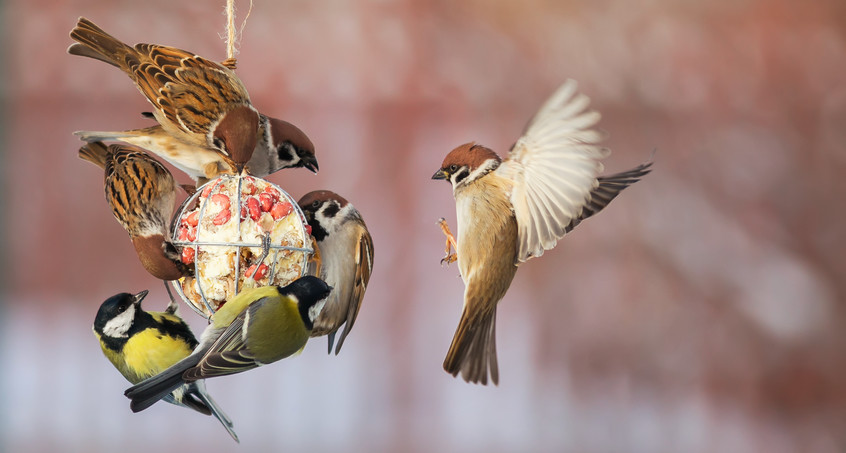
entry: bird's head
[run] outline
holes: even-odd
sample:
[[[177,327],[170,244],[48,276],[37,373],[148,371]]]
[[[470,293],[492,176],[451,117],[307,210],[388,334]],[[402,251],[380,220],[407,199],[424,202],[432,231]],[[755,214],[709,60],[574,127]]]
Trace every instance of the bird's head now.
[[[298,203],[312,229],[312,236],[319,242],[321,241],[337,227],[341,225],[346,216],[357,212],[351,206],[347,200],[341,196],[331,191],[325,190],[316,190],[308,193],[301,198]],[[350,209],[344,209],[349,205]]]
[[[294,298],[297,300],[299,312],[305,325],[308,330],[312,330],[315,320],[319,317],[326,300],[333,288],[319,278],[312,276],[304,276],[284,287],[279,288],[280,294]]]
[[[105,300],[101,305],[96,315],[93,327],[94,331],[99,335],[111,338],[128,338],[130,330],[135,322],[136,316],[141,310],[140,303],[148,293],[146,289],[136,294],[122,293],[113,296]]]
[[[319,168],[315,153],[315,146],[304,132],[289,122],[274,118],[266,117],[266,138],[270,154],[270,173],[286,168],[295,168],[304,167],[314,173],[318,172]]]
[[[501,162],[500,156],[488,148],[471,142],[461,145],[450,152],[445,158],[440,169],[433,175],[432,179],[449,181],[455,189],[478,179],[498,167]]]
[[[214,128],[211,134],[211,141],[213,148],[223,155],[230,165],[234,166],[239,174],[250,159],[258,142],[259,128],[259,114],[252,106],[243,105],[232,109],[225,114]]]

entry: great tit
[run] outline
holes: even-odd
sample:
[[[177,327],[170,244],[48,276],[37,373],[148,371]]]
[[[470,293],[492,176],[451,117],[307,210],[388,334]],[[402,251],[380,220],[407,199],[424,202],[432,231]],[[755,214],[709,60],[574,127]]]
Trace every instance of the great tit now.
[[[93,330],[104,354],[125,378],[135,384],[158,374],[191,354],[199,343],[185,322],[175,314],[176,304],[170,305],[165,312],[146,312],[141,307],[141,302],[149,292],[145,290],[137,294],[121,293],[106,299],[98,310],[93,326]],[[199,380],[171,388],[163,397],[168,402],[193,409],[205,415],[214,415],[237,442],[238,438],[233,429],[233,423],[220,408],[207,392],[203,381]]]
[[[239,373],[286,358],[304,348],[317,318],[332,288],[319,278],[312,276],[305,276],[284,287],[273,286],[245,289],[222,306],[213,316],[211,325],[203,332],[200,344],[191,355],[157,375],[127,389],[125,395],[132,400],[130,406],[135,413],[144,410],[180,386],[206,378]]]

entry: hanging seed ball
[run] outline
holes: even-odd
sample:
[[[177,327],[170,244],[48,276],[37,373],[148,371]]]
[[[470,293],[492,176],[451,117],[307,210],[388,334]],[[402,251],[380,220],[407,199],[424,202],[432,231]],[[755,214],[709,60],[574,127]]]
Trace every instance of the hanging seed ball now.
[[[183,203],[172,221],[172,236],[184,263],[194,265],[195,275],[174,281],[173,285],[186,303],[203,316],[210,318],[221,305],[246,287],[273,285],[284,286],[304,275],[309,257],[313,252],[305,218],[295,201],[281,188],[265,180],[250,176],[223,175],[204,185]]]

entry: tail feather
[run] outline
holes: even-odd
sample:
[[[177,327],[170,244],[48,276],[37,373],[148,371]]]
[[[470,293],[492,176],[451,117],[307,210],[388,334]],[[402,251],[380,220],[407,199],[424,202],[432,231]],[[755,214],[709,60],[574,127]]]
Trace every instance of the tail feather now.
[[[131,387],[125,391],[125,396],[131,399],[130,407],[133,412],[139,412],[149,407],[184,384],[183,373],[188,369],[196,366],[200,358],[198,354],[194,354],[184,359],[157,375],[147,379]]]
[[[88,57],[103,61],[117,67],[122,67],[122,63],[128,67],[133,63],[127,58],[132,56],[132,60],[136,60],[134,49],[107,33],[87,19],[80,17],[75,28],[70,32],[70,37],[79,43],[71,45],[68,49],[69,54]]]
[[[188,384],[189,390],[185,393],[196,397],[203,403],[223,426],[235,441],[239,443],[239,439],[233,428],[234,428],[234,424],[232,421],[206,390],[205,385],[203,380],[199,380]]]
[[[443,365],[445,370],[454,376],[461,374],[463,379],[467,382],[487,385],[488,375],[495,386],[499,383],[498,366],[496,354],[495,329],[496,313],[495,309],[483,315],[481,319],[470,319],[465,309]]]
[[[81,147],[78,152],[79,157],[96,165],[105,170],[105,168],[109,153],[108,147],[103,143],[99,141],[94,141],[96,142],[89,143]]]
[[[569,232],[574,228],[582,221],[597,213],[607,206],[621,191],[638,181],[644,176],[651,172],[652,161],[640,165],[628,171],[606,176],[601,176],[597,178],[599,185],[590,193],[590,200],[584,207],[581,214],[570,222],[565,228],[565,233]]]
[[[88,143],[100,141],[114,141],[131,136],[131,134],[124,132],[102,131],[75,131],[73,134],[82,140]]]

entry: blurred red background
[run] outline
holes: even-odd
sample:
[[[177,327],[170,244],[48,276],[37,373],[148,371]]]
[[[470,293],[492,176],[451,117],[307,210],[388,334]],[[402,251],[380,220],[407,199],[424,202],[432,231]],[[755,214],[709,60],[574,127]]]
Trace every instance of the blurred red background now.
[[[208,388],[235,421],[243,448],[322,451],[790,452],[846,450],[846,241],[846,179],[846,3],[837,0],[653,1],[481,0],[469,1],[375,0],[355,2],[256,1],[240,42],[238,72],[260,111],[298,124],[315,142],[321,170],[317,177],[301,169],[270,177],[295,197],[321,187],[343,193],[362,213],[374,237],[376,256],[373,277],[358,321],[340,356],[325,356],[325,340],[312,341],[301,356],[245,374],[209,381]],[[2,347],[4,362],[0,438],[3,451],[144,451],[181,448],[222,452],[234,448],[217,422],[162,403],[133,415],[121,393],[128,385],[103,357],[89,329],[98,305],[113,293],[151,288],[146,309],[163,309],[166,293],[139,265],[125,233],[112,218],[102,194],[102,172],[77,157],[76,129],[131,129],[151,124],[139,115],[150,107],[121,72],[100,62],[66,55],[76,17],[85,16],[128,43],[153,42],[184,48],[215,60],[225,59],[223,2],[11,1],[2,3],[2,136]],[[428,180],[449,149],[473,139],[504,154],[545,98],[566,78],[575,78],[600,112],[613,154],[605,161],[608,172],[624,171],[657,153],[654,173],[625,192],[602,213],[578,227],[551,252],[522,266],[499,311],[500,387],[473,387],[444,373],[440,366],[459,316],[463,289],[456,267],[440,268],[444,240],[434,221],[442,215],[455,225],[454,205],[448,184]],[[199,333],[205,322],[183,306],[182,313]],[[248,4],[239,0],[239,23]]]

